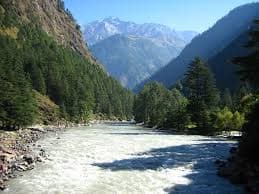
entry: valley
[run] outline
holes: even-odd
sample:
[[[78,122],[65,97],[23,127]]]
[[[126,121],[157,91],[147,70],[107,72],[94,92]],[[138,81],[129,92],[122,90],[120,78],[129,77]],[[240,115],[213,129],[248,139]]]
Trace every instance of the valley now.
[[[185,193],[238,193],[259,193],[259,122],[259,3],[248,0],[231,0],[222,2],[199,0],[191,0],[187,5],[181,1],[170,2],[164,1],[133,0],[120,2],[113,0],[87,1],[79,0],[0,0],[0,192],[4,194],[65,193]],[[113,14],[119,17],[108,17]]]

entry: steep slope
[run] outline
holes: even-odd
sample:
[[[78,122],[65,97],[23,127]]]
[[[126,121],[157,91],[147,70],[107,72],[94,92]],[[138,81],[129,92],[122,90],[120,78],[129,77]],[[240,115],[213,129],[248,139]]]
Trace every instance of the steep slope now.
[[[163,83],[167,86],[174,84],[177,80],[181,79],[185,73],[188,65],[192,59],[198,56],[204,59],[204,60],[208,60],[220,52],[229,45],[232,41],[236,39],[242,34],[250,27],[252,22],[255,18],[259,16],[259,3],[251,3],[237,8],[232,11],[226,16],[220,20],[211,28],[207,31],[193,39],[191,43],[187,46],[177,58],[170,62],[167,66],[163,68],[148,79],[135,88],[138,90],[142,88],[145,83],[151,80],[155,80]],[[224,69],[220,70],[224,72]]]
[[[160,68],[167,64],[171,59],[175,57],[180,53],[180,49],[176,49],[176,48],[172,46],[166,45],[158,41],[153,41],[153,39],[142,38],[129,36],[129,37],[124,36],[118,34],[99,42],[91,47],[90,48],[93,54],[105,67],[110,74],[120,80],[123,85],[129,88],[132,88],[142,81],[149,77]]]
[[[233,41],[224,49],[216,55],[211,58],[210,58],[208,62],[214,74],[216,79],[217,85],[222,91],[226,88],[228,88],[234,92],[237,88],[240,82],[239,76],[237,75],[238,67],[237,65],[232,63],[232,59],[235,57],[239,56],[243,56],[248,55],[249,51],[245,46],[247,43],[249,39],[248,34],[248,32],[244,32],[246,33],[241,34],[238,38]]]
[[[109,73],[119,79],[123,85],[132,88],[150,76],[165,65],[171,60],[179,55],[180,52],[184,47],[198,33],[190,31],[175,31],[168,27],[163,25],[150,23],[140,24],[122,21],[117,18],[106,18],[106,19],[88,24],[85,28],[84,33],[86,39],[95,57],[104,64]]]
[[[60,44],[66,47],[69,47],[83,55],[89,58],[91,58],[87,48],[84,43],[79,26],[76,24],[74,19],[69,10],[65,10],[63,0],[54,0],[50,1],[42,0],[36,0],[32,1],[28,0],[12,0],[6,1],[8,0],[3,0],[3,3],[11,9],[16,12],[17,15],[21,16],[22,22],[26,21],[27,22],[31,21],[32,23],[36,20],[41,26],[44,31],[51,36]]]
[[[178,36],[183,40],[188,43],[191,42],[192,39],[198,35],[198,33],[194,31],[177,31]]]
[[[93,113],[124,118],[131,118],[133,98],[131,92],[121,86],[118,81],[112,78],[104,71],[102,66],[96,63],[84,43],[80,32],[70,12],[64,9],[63,1],[59,0],[35,0],[32,2],[28,0],[15,1],[13,0],[2,0],[0,3],[0,124],[4,124],[4,127],[16,126],[18,127],[30,124],[35,120],[35,116],[40,112],[35,109],[36,100],[33,93],[33,89],[42,94],[47,96],[59,106],[62,116],[73,121],[83,121],[89,118]]]

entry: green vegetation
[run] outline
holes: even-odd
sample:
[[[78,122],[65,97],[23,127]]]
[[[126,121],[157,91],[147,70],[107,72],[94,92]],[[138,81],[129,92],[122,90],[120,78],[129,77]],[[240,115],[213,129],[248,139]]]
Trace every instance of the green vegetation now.
[[[243,130],[243,137],[240,143],[240,154],[244,157],[249,159],[254,162],[259,162],[258,148],[259,146],[259,107],[258,96],[250,96],[243,100],[246,105],[244,110],[251,110],[251,113],[249,113],[247,118],[248,122],[244,125]],[[255,25],[252,29],[250,33],[250,40],[246,46],[251,50],[250,54],[244,57],[238,57],[233,60],[235,63],[239,65],[241,69],[239,73],[242,76],[243,80],[249,81],[256,90],[258,90],[259,84],[258,74],[259,72],[259,62],[258,64],[259,58],[259,20],[255,20]]]
[[[208,130],[211,126],[210,122],[212,118],[211,117],[212,113],[218,105],[219,101],[219,93],[216,87],[214,78],[207,65],[200,59],[196,58],[190,65],[184,81],[185,91],[187,98],[189,101],[188,107],[188,112],[191,117],[191,121],[196,125],[198,129],[203,130]]]
[[[134,110],[135,117],[137,122],[144,122],[146,125],[151,126],[171,128],[177,129],[180,131],[188,131],[201,134],[213,134],[222,131],[240,130],[245,122],[245,115],[248,111],[253,103],[253,95],[246,93],[247,91],[242,89],[237,92],[236,96],[232,96],[229,90],[226,88],[221,97],[217,88],[216,87],[214,77],[210,70],[208,65],[199,58],[195,58],[191,63],[183,81],[177,83],[171,90],[167,90],[163,85],[156,82],[151,83],[146,85],[142,91],[137,96],[135,101]],[[239,99],[239,106],[235,108],[232,101],[232,98]]]
[[[217,120],[216,118],[215,128],[226,131],[230,130],[234,130],[238,131],[241,130],[242,127],[245,122],[245,119],[244,114],[241,114],[237,111],[236,110],[233,114],[231,111],[228,107],[226,107],[222,109],[218,111],[217,110],[216,116]]]
[[[49,36],[34,22],[20,22],[15,10],[7,10],[8,6],[3,2],[1,5],[1,10],[0,19],[0,32],[4,29],[16,29],[17,36],[15,37],[7,33],[0,33],[0,124],[4,128],[8,128],[15,129],[32,124],[37,118],[39,112],[35,95],[33,89],[43,95],[47,95],[50,99],[60,107],[60,112],[62,117],[75,122],[79,122],[87,120],[93,114],[97,114],[101,113],[108,117],[114,117],[124,119],[128,119],[132,118],[132,109],[134,97],[131,92],[122,87],[119,82],[108,76],[101,66],[93,63],[72,50],[59,45]]]

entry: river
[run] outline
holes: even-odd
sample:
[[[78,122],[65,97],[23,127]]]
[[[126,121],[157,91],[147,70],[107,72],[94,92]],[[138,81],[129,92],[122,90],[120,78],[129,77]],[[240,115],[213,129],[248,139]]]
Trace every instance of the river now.
[[[235,142],[201,136],[174,135],[150,130],[132,125],[116,124],[107,124],[105,125],[95,125],[91,127],[74,128],[67,130],[63,133],[56,136],[50,135],[37,142],[49,155],[49,160],[39,164],[31,171],[25,172],[23,176],[14,179],[9,182],[9,189],[2,192],[5,194],[105,194],[124,194],[131,193],[148,194],[152,193],[157,194],[161,193],[220,194],[236,194],[243,193],[242,189],[217,176],[214,161],[217,159],[224,159],[228,157],[229,149]]]

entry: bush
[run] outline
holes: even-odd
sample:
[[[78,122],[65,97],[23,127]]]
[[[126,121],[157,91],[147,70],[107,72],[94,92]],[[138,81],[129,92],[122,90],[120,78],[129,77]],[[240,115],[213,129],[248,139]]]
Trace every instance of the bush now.
[[[242,127],[245,121],[245,116],[237,111],[234,113],[232,113],[228,107],[226,107],[220,110],[216,113],[216,117],[215,128],[221,131],[227,131],[236,130],[240,130]]]

